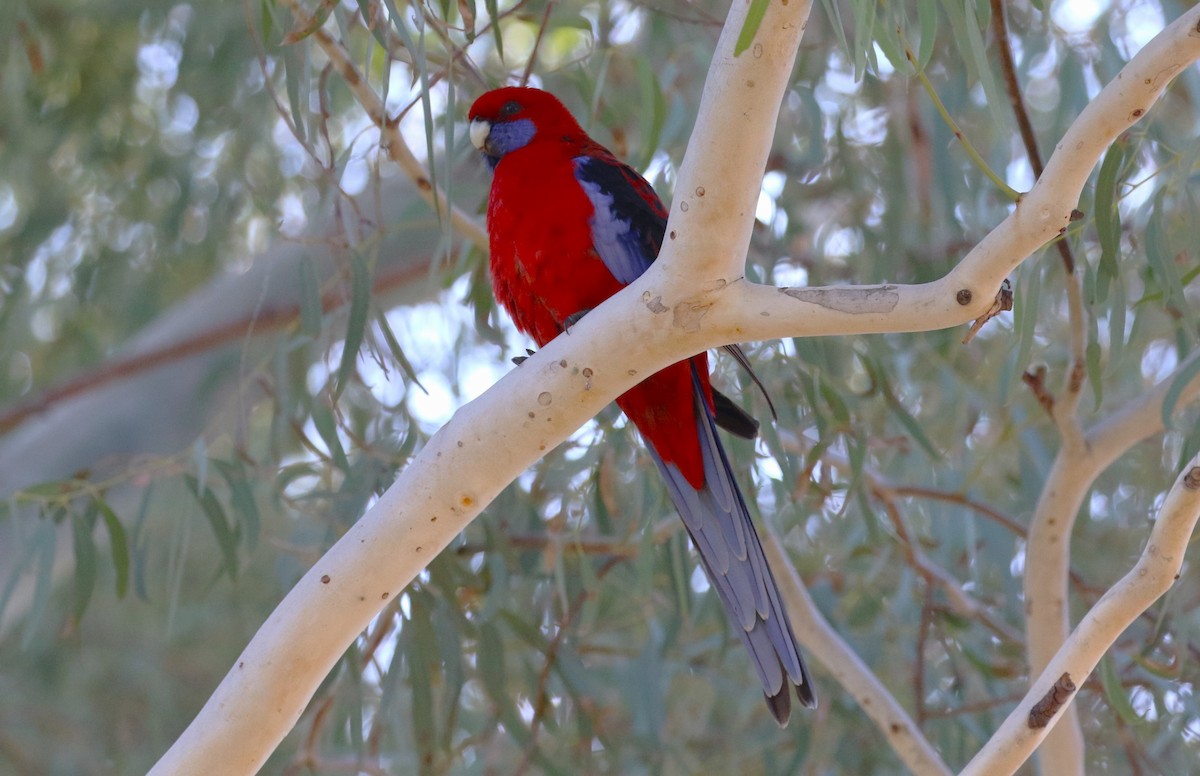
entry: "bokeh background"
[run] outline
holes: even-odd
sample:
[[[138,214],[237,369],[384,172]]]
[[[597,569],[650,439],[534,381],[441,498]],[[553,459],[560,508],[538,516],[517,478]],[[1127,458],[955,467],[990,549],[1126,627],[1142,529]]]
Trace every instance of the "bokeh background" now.
[[[4,0],[0,36],[0,775],[143,773],[182,731],[277,601],[458,406],[486,390],[527,344],[490,299],[484,251],[389,160],[379,132],[306,27],[283,0],[196,4],[149,0]],[[518,479],[371,625],[338,665],[264,773],[890,773],[901,764],[835,678],[814,665],[822,706],[778,729],[633,429],[610,407]],[[973,754],[1025,690],[1022,592],[1024,530],[1059,442],[1053,425],[1020,376],[1041,366],[1056,387],[1070,358],[1063,261],[1047,247],[1012,276],[1017,305],[964,346],[962,331],[748,343],[748,353],[774,401],[778,418],[728,359],[717,359],[714,381],[765,422],[758,442],[726,441],[755,512],[774,527],[823,612],[899,699],[952,768]],[[763,181],[745,275],[782,286],[925,281],[941,276],[1014,207],[997,180],[1024,191],[1035,179],[1002,80],[989,2],[823,0],[814,4]],[[464,0],[307,3],[384,101],[413,155],[461,210],[482,224],[488,174],[466,140],[465,110],[482,90],[526,79],[561,96],[593,136],[639,168],[669,201],[726,5],[705,0]],[[1194,68],[1108,154],[1086,189],[1066,239],[1084,277],[1088,379],[1083,422],[1095,424],[1176,371],[1197,343],[1199,79]],[[1174,590],[1128,631],[1078,696],[1092,773],[1187,773],[1199,757],[1200,578],[1191,562]],[[1016,74],[1043,156],[1105,82],[1188,3],[1020,0],[1005,5]],[[1073,538],[1073,610],[1076,617],[1132,564],[1181,461],[1198,448],[1193,413],[1117,461],[1093,486]],[[988,622],[961,617],[912,562],[915,547],[988,607]],[[917,76],[920,71],[983,162],[972,161]]]

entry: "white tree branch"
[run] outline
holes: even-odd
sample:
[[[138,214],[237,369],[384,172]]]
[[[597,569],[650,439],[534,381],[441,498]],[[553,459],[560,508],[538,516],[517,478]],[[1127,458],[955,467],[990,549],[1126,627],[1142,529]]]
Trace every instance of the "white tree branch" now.
[[[1027,625],[1026,642],[1031,677],[1040,675],[1067,639],[1070,632],[1069,591],[1070,543],[1073,527],[1085,497],[1099,474],[1137,443],[1163,431],[1161,411],[1166,394],[1179,375],[1198,357],[1194,356],[1158,384],[1079,436],[1065,436],[1046,480],[1030,524],[1026,549],[1024,587]],[[1074,705],[1068,707],[1039,751],[1039,760],[1047,774],[1083,774],[1083,737]],[[1200,379],[1193,379],[1179,396],[1179,407],[1200,395]]]
[[[731,55],[749,4],[735,2],[720,39],[694,134],[709,152],[689,152],[680,173],[681,181],[707,181],[703,195],[693,186],[693,197],[743,213],[743,223],[711,213],[711,206],[674,207],[668,228],[687,233],[687,239],[670,240],[653,269],[509,374],[478,399],[460,409],[400,474],[394,484],[294,587],[260,629],[192,723],[151,772],[160,775],[208,774],[218,761],[226,774],[254,773],[293,726],[325,675],[388,599],[396,595],[518,474],[642,377],[716,343],[712,334],[656,314],[657,308],[711,291],[690,263],[707,256],[724,256],[730,265],[745,252],[763,166],[810,2],[770,3],[751,50],[736,58]]]
[[[1012,215],[942,280],[919,286],[886,286],[867,289],[774,289],[739,281],[765,160],[810,3],[771,1],[751,50],[736,58],[731,53],[750,3],[734,2],[717,47],[692,140],[681,168],[663,252],[650,270],[473,402],[461,408],[400,474],[394,484],[297,584],[259,630],[192,724],[152,770],[153,774],[208,774],[217,761],[227,773],[254,773],[294,724],[327,672],[388,599],[396,595],[520,472],[643,376],[709,347],[747,339],[929,329],[959,324],[988,310],[1002,278],[1036,249],[1064,229],[1088,173],[1111,140],[1143,114],[1173,75],[1200,54],[1199,7],[1191,11],[1148,45],[1084,111],[1048,164],[1045,174]]]
[[[773,530],[768,525],[763,532],[763,544],[768,560],[776,575],[789,617],[805,649],[823,665],[873,722],[908,769],[918,776],[949,775],[951,771],[930,744],[914,721],[886,687],[823,616],[808,593]]]
[[[1076,687],[1082,684],[1107,650],[1133,621],[1171,587],[1180,571],[1186,550],[1200,514],[1200,456],[1196,456],[1181,472],[1168,494],[1141,557],[1131,570],[1101,598],[1050,661],[1027,694],[983,748],[962,772],[962,776],[977,776],[1013,773],[1023,763],[1062,716],[1057,710],[1074,699],[1074,690],[1063,690],[1062,676]],[[1031,725],[1039,717],[1042,726]],[[1042,711],[1034,711],[1040,702]]]
[[[1005,220],[995,228],[947,275],[928,284],[782,289],[743,282],[729,284],[735,302],[713,306],[704,323],[722,330],[733,341],[772,339],[783,337],[934,330],[960,324],[985,312],[1004,278],[1035,251],[1065,230],[1089,175],[1102,154],[1116,137],[1142,118],[1174,77],[1200,57],[1200,7],[1194,7],[1152,39],[1083,110],[1055,149],[1042,175]]]

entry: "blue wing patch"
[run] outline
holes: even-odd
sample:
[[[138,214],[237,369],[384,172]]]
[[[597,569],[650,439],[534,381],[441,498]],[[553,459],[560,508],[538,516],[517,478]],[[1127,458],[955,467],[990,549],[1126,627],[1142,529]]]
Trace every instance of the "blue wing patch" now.
[[[576,177],[595,209],[590,223],[594,245],[602,261],[617,280],[623,284],[629,284],[646,270],[660,252],[666,223],[666,210],[651,187],[636,171],[615,159],[587,155],[574,158]]]

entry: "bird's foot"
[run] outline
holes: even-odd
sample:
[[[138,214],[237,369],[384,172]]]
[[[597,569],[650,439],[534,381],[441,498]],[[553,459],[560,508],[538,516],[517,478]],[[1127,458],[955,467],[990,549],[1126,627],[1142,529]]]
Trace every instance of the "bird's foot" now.
[[[519,366],[526,360],[531,356],[534,355],[535,351],[527,348],[525,356],[512,357],[511,361],[516,365]]]
[[[569,334],[571,328],[579,322],[593,308],[584,308],[568,316],[567,317],[564,322],[564,331]]]

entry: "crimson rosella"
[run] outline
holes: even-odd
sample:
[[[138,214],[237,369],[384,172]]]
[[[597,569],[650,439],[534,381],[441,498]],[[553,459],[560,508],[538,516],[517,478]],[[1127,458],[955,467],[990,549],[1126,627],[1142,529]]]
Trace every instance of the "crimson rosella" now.
[[[470,109],[470,137],[493,171],[487,217],[490,240],[490,270],[495,296],[521,330],[542,346],[570,327],[579,317],[640,276],[659,254],[668,213],[648,182],[587,135],[558,99],[539,89],[509,86],[483,94]],[[654,374],[615,400],[643,437],[700,557],[703,567],[752,659],[772,713],[782,726],[790,717],[789,684],[803,705],[815,706],[815,695],[767,559],[717,433],[717,425],[752,439],[758,423],[710,386],[706,352]],[[740,351],[730,348],[744,365]]]

